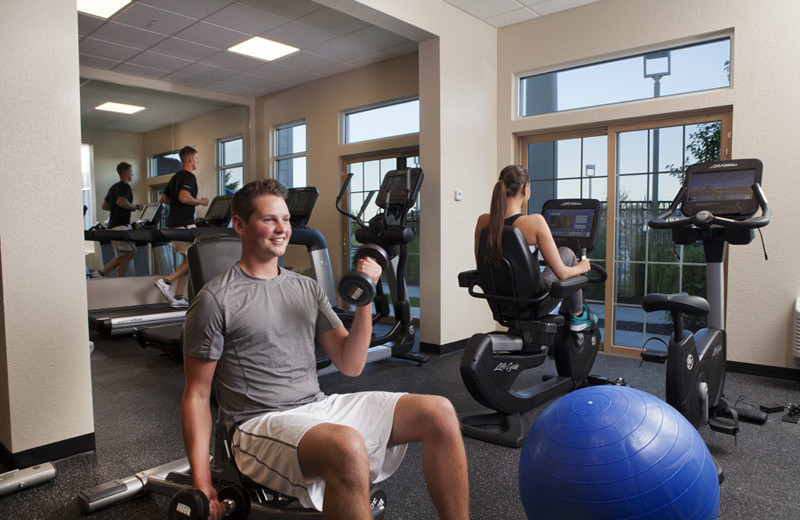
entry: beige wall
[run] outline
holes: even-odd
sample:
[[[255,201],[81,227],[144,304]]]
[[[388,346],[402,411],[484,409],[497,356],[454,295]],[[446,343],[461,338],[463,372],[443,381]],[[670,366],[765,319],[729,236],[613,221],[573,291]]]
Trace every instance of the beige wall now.
[[[496,30],[444,1],[408,0],[401,2],[390,0],[323,0],[347,13],[368,18],[373,23],[392,29],[396,19],[436,36],[421,42],[419,50],[419,88],[421,109],[420,156],[425,175],[421,196],[421,338],[423,342],[440,345],[466,338],[475,332],[492,329],[494,325],[486,304],[469,297],[464,289],[458,288],[457,273],[474,267],[471,236],[474,222],[487,206],[492,183],[489,179],[496,173],[497,83],[497,49]],[[456,188],[463,191],[464,201],[453,201]],[[384,20],[387,15],[395,20]]]
[[[417,97],[418,90],[417,55],[410,54],[260,98],[256,102],[256,122],[262,129],[255,177],[262,178],[274,176],[274,160],[271,154],[275,127],[288,123],[302,121],[306,122],[307,170],[307,183],[320,191],[309,225],[320,231],[328,242],[334,274],[343,273],[341,250],[340,246],[344,221],[335,208],[335,200],[340,187],[342,168],[338,159],[342,156],[418,145],[418,136],[406,136],[350,145],[341,143],[340,121],[342,112],[349,109],[395,99]],[[290,257],[289,262],[294,266],[297,259]]]
[[[793,367],[790,349],[793,306],[800,289],[800,271],[795,267],[800,251],[797,228],[791,216],[797,212],[796,154],[791,145],[800,99],[797,53],[800,43],[795,24],[800,18],[800,3],[790,0],[755,2],[748,0],[606,0],[499,30],[498,43],[498,114],[498,166],[514,160],[514,133],[658,115],[716,107],[733,107],[732,157],[759,157],[765,164],[764,187],[774,212],[773,222],[764,231],[770,262],[765,262],[759,243],[731,248],[728,267],[727,328],[729,335],[729,360],[777,367]],[[732,88],[526,118],[515,118],[515,87],[517,74],[549,70],[644,51],[673,43],[690,42],[703,35],[732,33]]]
[[[91,389],[82,232],[78,50],[76,38],[77,17],[74,3],[33,0],[26,2],[4,2],[0,26],[3,37],[3,73],[0,77],[0,110],[3,114],[0,136],[3,171],[0,177],[0,257],[3,301],[0,333],[0,443],[13,454],[94,433]],[[32,235],[32,230],[46,230],[46,243]]]
[[[250,143],[249,120],[249,107],[237,105],[143,134],[142,154],[145,164],[149,157],[157,154],[179,149],[186,145],[195,146],[199,155],[199,165],[195,173],[198,184],[198,197],[207,197],[211,199],[219,193],[216,172],[217,154],[216,149],[217,139],[240,135],[244,137],[244,157],[248,157]],[[157,178],[144,179],[144,194],[151,186],[164,185],[169,181],[170,175]],[[199,206],[196,212],[198,217],[203,216],[207,208]],[[248,173],[248,165],[245,163],[245,176],[247,180]],[[146,175],[143,170],[141,177]]]
[[[147,203],[145,180],[147,176],[146,163],[143,156],[143,135],[139,133],[112,131],[90,128],[82,128],[81,140],[83,144],[90,144],[93,148],[94,198],[95,205],[94,209],[95,221],[103,222],[109,217],[109,212],[102,209],[104,198],[111,186],[120,180],[115,167],[122,161],[128,162],[133,166],[134,176],[131,186],[133,191],[134,203]]]

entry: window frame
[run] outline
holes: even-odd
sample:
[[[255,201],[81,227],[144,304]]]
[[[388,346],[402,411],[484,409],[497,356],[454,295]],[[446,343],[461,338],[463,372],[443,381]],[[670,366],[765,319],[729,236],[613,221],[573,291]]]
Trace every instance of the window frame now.
[[[225,195],[225,186],[223,178],[223,170],[240,167],[242,168],[242,177],[240,189],[245,183],[245,144],[243,134],[238,134],[230,136],[216,139],[216,167],[217,189],[217,195]],[[221,164],[224,157],[224,144],[241,139],[242,145],[242,158],[241,162]]]
[[[307,158],[308,150],[308,125],[306,119],[301,119],[272,126],[271,138],[272,142],[272,170],[273,178],[278,180],[278,165],[280,160],[288,160],[300,158]],[[306,142],[303,151],[299,152],[294,152],[287,154],[278,154],[278,131],[296,127],[303,125]],[[303,187],[308,185],[308,172],[307,165],[305,174],[306,180],[303,186],[286,186],[291,188],[298,187]]]
[[[419,124],[416,131],[382,136],[369,139],[354,141],[350,141],[348,137],[350,128],[349,121],[349,116],[402,104],[413,102],[419,103],[419,95],[383,101],[376,103],[353,108],[342,111],[341,122],[341,144],[346,145],[356,145],[407,136],[418,135],[420,131]]]

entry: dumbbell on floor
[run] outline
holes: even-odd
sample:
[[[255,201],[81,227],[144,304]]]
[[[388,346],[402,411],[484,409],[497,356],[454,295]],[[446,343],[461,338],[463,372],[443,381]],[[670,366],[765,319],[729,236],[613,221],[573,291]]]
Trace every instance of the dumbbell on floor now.
[[[205,520],[209,517],[210,507],[208,499],[204,493],[196,488],[188,488],[175,494],[170,502],[169,515],[169,520]],[[236,487],[225,487],[218,492],[218,499],[225,507],[224,518],[228,520],[244,520],[248,518],[250,511],[250,501],[243,489]]]
[[[345,303],[358,307],[369,304],[375,294],[375,285],[372,279],[366,274],[362,272],[353,270],[342,277],[338,285],[339,293]],[[380,265],[381,269],[385,271],[389,263],[389,259],[385,250],[380,246],[373,244],[364,244],[355,252],[354,263],[357,263],[359,259],[366,257],[371,257]]]

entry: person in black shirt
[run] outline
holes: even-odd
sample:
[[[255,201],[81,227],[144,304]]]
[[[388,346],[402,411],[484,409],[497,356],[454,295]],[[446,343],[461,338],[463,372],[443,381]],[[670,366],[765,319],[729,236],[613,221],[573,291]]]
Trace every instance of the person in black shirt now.
[[[179,153],[183,169],[179,172],[173,175],[161,196],[161,202],[169,204],[170,208],[166,223],[168,228],[192,227],[195,217],[195,207],[199,205],[208,206],[209,200],[205,197],[198,198],[198,189],[196,177],[192,172],[197,168],[199,161],[197,150],[190,146],[184,146]],[[173,308],[187,307],[188,303],[183,296],[188,268],[186,261],[186,252],[192,242],[172,242],[174,252],[182,256],[182,262],[173,273],[163,278],[156,280],[155,284],[169,302]]]
[[[133,196],[130,184],[133,178],[133,172],[132,165],[126,162],[121,162],[116,167],[120,180],[111,186],[104,200],[102,209],[110,212],[108,228],[119,230],[129,229],[131,211],[142,209],[140,204],[133,204]],[[117,277],[125,277],[137,246],[133,242],[121,241],[111,241],[117,256],[101,269],[92,271],[91,278],[101,278],[117,268]]]

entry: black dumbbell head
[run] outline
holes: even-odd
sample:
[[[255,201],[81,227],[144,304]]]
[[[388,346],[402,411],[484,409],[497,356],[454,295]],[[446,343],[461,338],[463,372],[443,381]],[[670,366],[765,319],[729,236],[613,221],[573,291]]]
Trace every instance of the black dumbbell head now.
[[[246,490],[240,487],[233,486],[229,486],[221,489],[218,493],[219,500],[224,503],[228,501],[233,504],[233,507],[227,507],[228,511],[224,517],[229,520],[245,520],[249,517],[251,504],[248,496]]]
[[[209,504],[208,499],[204,493],[198,489],[193,488],[180,491],[174,495],[170,503],[169,512],[169,520],[206,520],[209,515]]]
[[[367,275],[359,271],[353,271],[342,277],[338,285],[339,293],[346,304],[358,307],[369,304],[373,297],[375,291],[375,287],[371,278]]]
[[[375,244],[363,244],[356,252],[353,259],[357,262],[361,257],[372,257],[380,266],[384,270],[386,269],[389,263],[389,259],[385,250],[381,247]]]

